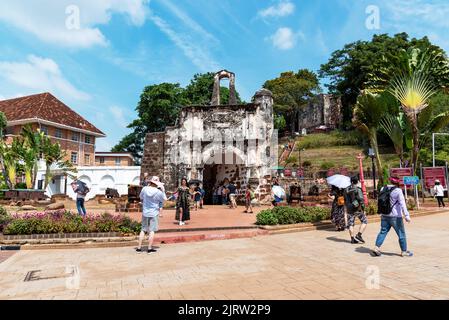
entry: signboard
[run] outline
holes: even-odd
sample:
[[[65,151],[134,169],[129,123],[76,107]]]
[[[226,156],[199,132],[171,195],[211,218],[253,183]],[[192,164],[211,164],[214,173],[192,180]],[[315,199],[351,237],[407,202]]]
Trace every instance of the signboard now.
[[[435,185],[435,180],[439,180],[444,189],[445,187],[446,189],[446,180],[445,167],[429,167],[427,168],[423,168],[423,175],[424,185],[426,189],[430,189],[434,187]]]
[[[420,180],[418,176],[406,176],[402,178],[404,179],[403,180],[404,184],[408,186],[412,186],[419,185]]]
[[[404,177],[409,177],[413,175],[412,168],[394,168],[390,169],[390,176],[395,176],[399,178],[401,182],[400,181],[400,186],[403,187],[404,185],[403,180],[404,182]]]

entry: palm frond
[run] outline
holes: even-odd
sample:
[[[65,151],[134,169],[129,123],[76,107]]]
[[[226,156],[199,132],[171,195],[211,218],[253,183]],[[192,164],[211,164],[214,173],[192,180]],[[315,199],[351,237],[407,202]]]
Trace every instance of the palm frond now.
[[[390,93],[398,99],[406,112],[418,112],[427,107],[427,100],[436,93],[437,89],[429,77],[421,73],[414,73],[410,76],[403,73],[400,75],[395,77],[392,81],[391,85],[388,90]]]

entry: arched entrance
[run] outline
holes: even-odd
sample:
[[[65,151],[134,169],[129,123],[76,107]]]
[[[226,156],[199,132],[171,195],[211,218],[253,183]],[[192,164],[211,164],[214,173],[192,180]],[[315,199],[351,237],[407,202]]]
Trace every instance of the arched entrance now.
[[[207,205],[213,204],[213,193],[216,187],[222,184],[226,178],[233,182],[239,189],[246,184],[246,166],[239,151],[235,150],[229,151],[226,153],[222,153],[223,161],[214,161],[210,158],[203,167],[203,186],[206,193],[204,201]]]

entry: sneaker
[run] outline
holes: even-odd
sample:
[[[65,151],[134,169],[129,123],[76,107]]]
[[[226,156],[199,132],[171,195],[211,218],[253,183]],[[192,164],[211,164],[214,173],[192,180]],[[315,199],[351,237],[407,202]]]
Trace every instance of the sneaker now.
[[[158,251],[154,249],[150,249],[146,251],[148,252],[146,253],[150,254],[155,253]]]
[[[401,255],[403,257],[411,257],[413,256],[413,252],[409,251],[405,251],[407,252],[402,252]]]
[[[378,257],[382,255],[380,251],[381,250],[375,249],[373,251],[372,249],[372,254],[373,256],[377,256]]]
[[[355,238],[351,238],[351,244],[358,244],[359,243]]]
[[[364,239],[363,239],[361,234],[357,234],[355,238],[361,243],[365,243]]]
[[[136,253],[141,254],[142,253],[142,249],[140,248],[136,248]]]
[[[179,226],[181,226],[185,225],[185,222],[181,221],[179,222]]]

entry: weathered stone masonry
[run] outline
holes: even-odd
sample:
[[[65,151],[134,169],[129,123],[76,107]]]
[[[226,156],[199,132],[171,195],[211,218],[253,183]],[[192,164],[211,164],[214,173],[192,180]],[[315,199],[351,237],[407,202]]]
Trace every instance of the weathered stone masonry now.
[[[176,127],[168,128],[162,133],[149,133],[146,138],[142,166],[142,173],[147,172],[151,175],[159,175],[165,184],[167,190],[174,190],[181,178],[185,176],[189,179],[197,179],[203,181],[209,190],[226,178],[239,182],[243,188],[248,182],[258,188],[264,177],[270,176],[272,167],[277,159],[277,136],[272,137],[274,133],[273,122],[273,101],[271,92],[263,89],[256,93],[251,103],[237,106],[234,85],[235,77],[233,73],[224,70],[216,74],[213,97],[210,106],[187,106],[182,109]],[[230,105],[220,105],[219,81],[223,78],[230,78]]]

